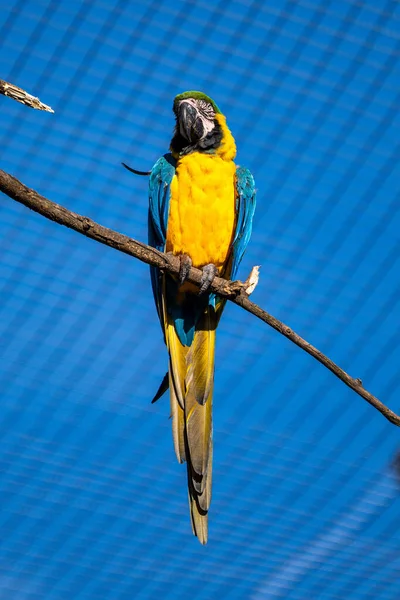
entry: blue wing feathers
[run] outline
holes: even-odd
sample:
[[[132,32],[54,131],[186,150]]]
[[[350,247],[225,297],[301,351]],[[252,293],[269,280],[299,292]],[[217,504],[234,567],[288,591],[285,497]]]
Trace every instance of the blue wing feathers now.
[[[150,245],[161,251],[165,249],[170,193],[170,185],[175,172],[175,162],[171,154],[167,154],[159,159],[155,164],[150,174],[149,189],[148,239]],[[162,329],[164,326],[162,310],[162,294],[161,275],[158,269],[150,266],[152,288],[155,302]]]
[[[173,177],[175,173],[175,167],[174,160],[171,155],[165,155],[158,160],[151,171],[149,186],[149,243],[160,250],[164,250],[166,235],[169,208],[170,186]],[[150,229],[150,222],[152,227]]]
[[[241,167],[237,167],[236,174],[237,204],[237,218],[236,229],[233,244],[233,258],[231,275],[231,279],[234,279],[250,238],[252,230],[252,224],[256,203],[255,183],[252,174],[247,168]]]

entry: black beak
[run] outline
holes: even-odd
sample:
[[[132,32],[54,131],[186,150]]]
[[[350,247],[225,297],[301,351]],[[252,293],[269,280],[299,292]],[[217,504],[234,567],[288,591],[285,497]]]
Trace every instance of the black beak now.
[[[204,130],[203,124],[195,107],[185,101],[180,104],[178,117],[180,134],[190,142],[195,142],[202,138]]]

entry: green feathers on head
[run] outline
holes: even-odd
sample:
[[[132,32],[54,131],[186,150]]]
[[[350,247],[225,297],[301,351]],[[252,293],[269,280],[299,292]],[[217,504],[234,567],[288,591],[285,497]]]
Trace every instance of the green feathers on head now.
[[[203,100],[211,104],[216,114],[221,112],[217,105],[210,97],[203,93],[199,91],[188,91],[180,94],[175,97],[173,105],[173,109],[175,113],[179,102],[188,98],[199,99]]]

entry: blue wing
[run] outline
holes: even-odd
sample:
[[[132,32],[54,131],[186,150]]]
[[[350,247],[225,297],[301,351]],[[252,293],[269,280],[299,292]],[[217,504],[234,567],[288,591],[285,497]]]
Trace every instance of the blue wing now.
[[[236,229],[233,244],[233,248],[232,267],[230,277],[233,281],[235,279],[239,264],[242,259],[250,238],[252,230],[252,224],[256,203],[256,195],[254,178],[248,169],[243,167],[237,167],[236,174],[237,203],[236,207],[237,213],[237,218]]]
[[[149,203],[148,226],[148,236],[149,244],[163,252],[165,248],[170,196],[170,187],[175,171],[176,162],[171,154],[166,154],[158,160],[151,171],[149,183]],[[154,267],[150,267],[153,293],[162,328],[164,327],[162,312],[162,301],[161,297],[162,291],[160,271]]]

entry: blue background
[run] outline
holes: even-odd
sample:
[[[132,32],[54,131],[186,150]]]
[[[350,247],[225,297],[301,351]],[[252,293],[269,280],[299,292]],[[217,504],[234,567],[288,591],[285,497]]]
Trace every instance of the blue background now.
[[[146,265],[48,221],[2,195],[0,233],[1,333],[0,598],[5,600],[64,599],[340,599],[398,600],[400,576],[400,489],[393,463],[400,446],[400,431],[303,351],[238,307],[229,304],[219,327],[216,357],[214,482],[209,544],[202,548],[190,532],[185,469],[174,460],[168,399],[149,404],[168,363],[153,303]],[[238,144],[238,163],[251,168],[259,191],[253,236],[238,276],[245,278],[253,265],[261,264],[261,279],[252,299],[307,338],[393,409],[399,412],[400,210],[399,193],[400,3],[350,0],[145,2],[4,0],[0,16],[0,76],[26,89],[54,108],[54,115],[30,109],[1,96],[1,167],[52,200],[137,239],[146,241],[147,181],[122,169],[121,161],[146,171],[168,148],[173,126],[172,99],[180,91],[199,88],[214,98],[226,116]]]

